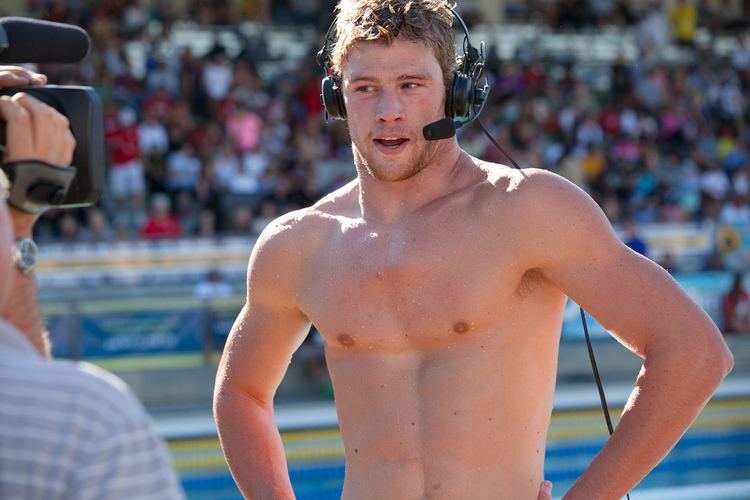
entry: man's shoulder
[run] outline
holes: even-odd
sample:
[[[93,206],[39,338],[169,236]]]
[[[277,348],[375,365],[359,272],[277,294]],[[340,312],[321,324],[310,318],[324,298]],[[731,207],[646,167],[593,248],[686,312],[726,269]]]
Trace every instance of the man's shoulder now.
[[[43,360],[39,359],[28,363],[22,368],[6,363],[0,375],[3,387],[0,392],[4,400],[13,402],[16,407],[33,413],[35,407],[49,414],[60,414],[59,422],[64,423],[76,416],[84,415],[91,425],[105,432],[110,432],[117,428],[127,429],[147,423],[149,419],[143,407],[134,396],[125,382],[113,374],[91,364],[66,360]]]
[[[95,407],[101,416],[107,418],[117,416],[133,419],[140,419],[145,417],[145,411],[124,381],[114,374],[88,362],[61,360],[54,360],[47,362],[47,376],[61,387],[59,388],[69,394],[80,394],[80,405]]]
[[[358,208],[356,201],[356,185],[354,181],[325,196],[311,206],[286,213],[273,220],[260,234],[256,245],[273,246],[278,250],[282,250],[287,247],[292,249],[303,243],[308,248],[316,242],[324,239],[326,234],[334,227],[339,224],[342,217],[350,217]]]
[[[555,203],[564,203],[568,198],[586,195],[582,190],[562,176],[546,170],[535,168],[528,168],[518,169],[496,164],[486,163],[482,165],[487,173],[487,180],[491,188],[492,197],[504,201],[508,200],[525,205],[529,204],[537,206],[541,203],[547,206],[551,206]]]

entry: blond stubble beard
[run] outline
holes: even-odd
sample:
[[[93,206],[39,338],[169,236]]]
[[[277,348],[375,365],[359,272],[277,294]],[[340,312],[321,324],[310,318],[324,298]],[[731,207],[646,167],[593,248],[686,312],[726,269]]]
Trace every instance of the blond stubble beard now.
[[[417,156],[415,160],[408,165],[405,172],[395,175],[389,175],[389,168],[378,168],[377,164],[373,159],[368,157],[363,154],[354,142],[352,142],[353,151],[355,164],[364,168],[370,175],[379,180],[389,182],[396,182],[405,180],[413,177],[426,168],[435,156],[437,149],[437,144],[426,143]]]

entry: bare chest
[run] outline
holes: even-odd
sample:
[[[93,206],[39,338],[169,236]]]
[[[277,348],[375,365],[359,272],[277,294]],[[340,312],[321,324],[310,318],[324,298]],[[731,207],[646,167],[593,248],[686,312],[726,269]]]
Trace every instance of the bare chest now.
[[[451,224],[439,226],[428,224],[404,227],[390,232],[357,229],[333,237],[316,258],[303,282],[301,301],[303,309],[322,334],[328,345],[348,349],[374,349],[388,351],[438,348],[446,344],[484,331],[502,319],[518,298],[517,287],[525,274],[513,244],[498,234],[489,234],[483,228],[467,223],[461,227]]]

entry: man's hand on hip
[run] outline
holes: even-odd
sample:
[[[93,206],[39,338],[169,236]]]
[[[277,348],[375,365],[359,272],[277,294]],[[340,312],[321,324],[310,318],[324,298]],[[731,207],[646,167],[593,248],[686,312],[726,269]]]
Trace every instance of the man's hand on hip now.
[[[541,483],[538,500],[552,500],[552,493],[551,495],[552,487],[552,483],[546,480]]]

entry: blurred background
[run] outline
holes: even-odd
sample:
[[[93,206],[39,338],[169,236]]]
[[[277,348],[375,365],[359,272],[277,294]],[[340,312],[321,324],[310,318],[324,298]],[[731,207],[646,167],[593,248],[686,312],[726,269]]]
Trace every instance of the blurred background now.
[[[89,361],[113,371],[127,381],[152,415],[168,443],[190,499],[240,498],[221,455],[209,406],[216,366],[229,329],[244,300],[246,262],[257,234],[276,216],[310,204],[355,176],[346,124],[325,121],[319,98],[321,73],[313,58],[332,19],[334,0],[3,0],[0,15],[19,15],[80,25],[91,34],[92,52],[82,64],[39,66],[52,83],[94,86],[104,102],[108,184],[101,202],[92,208],[47,212],[34,230],[42,258],[38,273],[41,297],[56,356]],[[624,242],[666,268],[721,327],[735,356],[736,367],[699,419],[671,453],[639,486],[636,498],[750,498],[750,62],[750,0],[676,0],[663,2],[610,0],[458,0],[458,8],[470,28],[474,45],[484,39],[488,52],[487,72],[493,89],[481,120],[521,165],[546,168],[574,181],[598,202]],[[320,337],[314,329],[295,357],[278,394],[276,407],[298,498],[339,498],[343,476],[343,454]],[[560,495],[580,473],[607,439],[576,308],[570,303],[563,328],[557,394],[546,459],[546,475]],[[641,363],[593,323],[594,346],[615,420]],[[506,161],[474,125],[459,131],[462,147],[475,156],[502,163]]]

